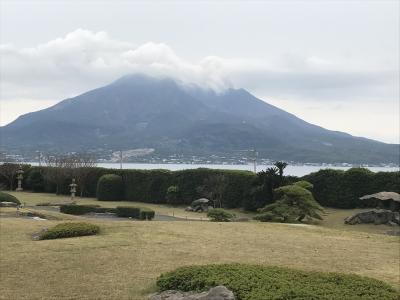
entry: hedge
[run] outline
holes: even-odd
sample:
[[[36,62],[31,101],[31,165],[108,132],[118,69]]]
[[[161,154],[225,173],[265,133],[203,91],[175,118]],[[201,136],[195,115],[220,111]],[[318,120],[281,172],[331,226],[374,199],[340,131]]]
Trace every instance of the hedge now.
[[[152,220],[155,216],[155,211],[150,209],[145,208],[141,208],[140,211],[140,219],[143,220]]]
[[[207,169],[203,168],[177,171],[161,170],[124,170],[100,168],[91,168],[91,174],[85,186],[85,196],[96,197],[97,184],[101,176],[108,174],[118,175],[122,177],[123,187],[121,198],[115,200],[137,201],[151,203],[167,203],[166,196],[168,187],[177,186],[180,192],[179,205],[189,205],[192,201],[205,196],[198,190],[210,176],[224,176],[226,184],[221,196],[222,206],[226,208],[244,207],[250,209],[259,206],[254,200],[261,201],[264,199],[255,199],[250,195],[258,188],[253,184],[256,180],[257,176],[249,171]],[[315,198],[321,205],[339,208],[351,208],[368,204],[357,199],[361,196],[382,191],[389,191],[400,192],[399,172],[383,172],[373,173],[364,169],[354,168],[346,171],[326,169],[298,178],[294,176],[284,176],[284,184],[290,184],[300,180],[305,180],[314,185],[313,192]],[[55,185],[44,175],[48,167],[32,167],[26,166],[26,176],[38,169],[43,173],[43,191],[48,192],[55,192]],[[59,187],[60,193],[69,194],[69,186],[72,178],[68,177],[64,181],[63,185]],[[23,185],[25,190],[31,190],[30,182],[24,179]],[[259,196],[264,197],[261,190]],[[80,188],[78,184],[78,194]]]
[[[140,217],[140,213],[141,209],[139,207],[127,206],[117,206],[116,209],[116,213],[118,217],[125,217],[139,219]]]
[[[114,174],[107,174],[100,177],[97,184],[97,199],[103,201],[119,201],[124,199],[124,186],[123,181],[121,176]]]
[[[67,205],[61,205],[60,208],[60,212],[67,214],[77,215],[81,215],[86,214],[91,212],[98,213],[116,213],[116,209],[112,208],[109,208],[101,207],[98,205],[81,205],[69,204]]]
[[[400,193],[400,172],[382,172],[374,173],[367,169],[361,168],[352,168],[346,171],[341,170],[325,169],[302,177],[302,179],[307,181],[313,184],[313,194],[316,200],[323,206],[339,208],[352,208],[365,206],[367,203],[358,199],[365,194],[371,194],[383,191],[391,191]]]
[[[14,196],[7,193],[1,192],[0,190],[0,202],[11,202],[15,203],[19,205],[21,204],[19,200]]]
[[[66,238],[73,237],[85,236],[94,235],[98,233],[101,229],[96,225],[82,222],[80,223],[63,223],[59,224],[40,234],[39,239],[43,240],[50,239]]]
[[[276,300],[281,299],[287,300],[294,299],[303,300],[308,299],[313,300],[340,300],[344,299],[361,300],[398,300],[398,294],[396,290],[387,284],[378,280],[360,276],[335,273],[327,273],[297,270],[286,268],[256,265],[234,264],[223,264],[221,265],[189,266],[179,268],[174,271],[163,274],[157,279],[157,285],[160,290],[204,291],[218,285],[223,285],[232,290],[237,300]]]

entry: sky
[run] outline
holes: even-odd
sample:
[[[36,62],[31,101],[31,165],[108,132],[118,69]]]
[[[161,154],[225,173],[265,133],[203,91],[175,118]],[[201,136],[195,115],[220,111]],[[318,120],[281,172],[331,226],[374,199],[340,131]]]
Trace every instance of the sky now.
[[[183,82],[192,83],[221,92],[228,88],[245,88],[259,98],[283,109],[311,123],[327,128],[390,143],[400,143],[399,70],[399,27],[400,1],[351,1],[284,0],[268,1],[119,1],[74,0],[66,1],[12,1],[0,0],[0,125],[8,124],[22,114],[48,107],[62,100],[109,83],[126,74],[143,73],[155,76],[171,77]]]

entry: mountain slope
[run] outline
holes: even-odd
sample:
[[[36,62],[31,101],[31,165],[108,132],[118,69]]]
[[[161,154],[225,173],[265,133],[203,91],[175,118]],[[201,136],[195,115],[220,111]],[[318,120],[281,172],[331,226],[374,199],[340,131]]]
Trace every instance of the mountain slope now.
[[[82,151],[100,149],[108,149],[112,150],[142,148],[155,148],[159,154],[231,154],[244,149],[256,148],[262,157],[307,162],[333,162],[378,163],[398,162],[399,146],[387,144],[334,131],[330,131],[306,122],[255,97],[243,89],[230,89],[222,93],[191,87],[183,86],[170,79],[158,79],[137,75],[128,75],[104,87],[93,90],[73,98],[64,100],[50,108],[24,115],[6,126],[0,128],[2,148],[10,152],[26,152],[38,150],[47,152],[64,151]]]

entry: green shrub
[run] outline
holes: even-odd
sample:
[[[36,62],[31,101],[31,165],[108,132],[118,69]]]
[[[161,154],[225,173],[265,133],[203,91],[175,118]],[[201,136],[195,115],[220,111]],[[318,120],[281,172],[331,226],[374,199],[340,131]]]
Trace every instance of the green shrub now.
[[[102,176],[101,176],[98,182],[97,189],[97,199],[103,201],[114,201],[123,200],[124,190],[124,186],[123,181],[121,176],[113,174],[107,174]]]
[[[343,299],[362,300],[394,300],[398,299],[397,291],[384,282],[369,278],[356,275],[303,271],[285,268],[267,266],[236,264],[194,266],[180,267],[174,271],[163,274],[157,279],[157,285],[160,290],[205,291],[214,286],[223,285],[233,291],[237,300],[288,300],[292,299],[303,300],[339,300]]]
[[[76,215],[82,215],[91,212],[96,212],[96,209],[99,207],[96,205],[79,205],[71,204],[67,204],[65,205],[61,205],[60,208],[60,212],[62,213]]]
[[[62,238],[75,237],[93,235],[97,234],[101,229],[96,225],[80,222],[82,223],[62,223],[57,225],[42,233],[39,238],[42,240],[49,239],[55,239]]]
[[[228,222],[236,216],[224,210],[219,208],[215,208],[208,211],[207,215],[210,219],[211,221],[218,222]]]
[[[141,209],[139,207],[125,206],[117,206],[116,209],[116,213],[118,217],[129,217],[137,219],[141,218],[140,217],[140,213]]]
[[[295,182],[292,184],[303,188],[310,191],[313,189],[313,184],[310,183],[310,182],[303,180]]]
[[[144,208],[143,207],[140,211],[140,219],[143,220],[151,220],[153,219],[155,215],[155,211],[150,209]]]
[[[15,203],[19,205],[21,204],[19,200],[14,196],[7,193],[3,192],[0,191],[0,202],[11,202]]]

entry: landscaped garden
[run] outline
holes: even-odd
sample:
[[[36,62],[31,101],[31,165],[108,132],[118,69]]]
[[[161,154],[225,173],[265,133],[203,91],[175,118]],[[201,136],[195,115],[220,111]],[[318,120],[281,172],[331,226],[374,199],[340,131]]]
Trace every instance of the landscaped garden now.
[[[391,185],[393,180],[390,174],[384,181],[381,176],[362,172],[329,174],[312,174],[305,178],[273,177],[267,174],[252,175],[247,173],[207,174],[206,170],[192,171],[188,174],[165,172],[127,172],[121,175],[102,177],[105,184],[97,184],[94,192],[98,197],[71,197],[67,194],[68,178],[57,189],[60,194],[37,192],[7,192],[0,195],[5,199],[21,202],[19,207],[0,207],[0,239],[1,299],[147,299],[149,294],[166,289],[196,290],[200,291],[222,284],[234,292],[237,299],[397,299],[399,276],[399,237],[387,235],[387,231],[396,231],[396,226],[368,224],[344,225],[344,217],[370,208],[355,207],[361,204],[349,196],[353,204],[341,202],[335,207],[326,207],[321,199],[321,190],[327,189],[325,181],[328,175],[330,185],[343,183],[343,175],[353,179],[353,186],[365,193],[365,188],[358,178],[368,179],[367,184]],[[196,197],[208,195],[213,206],[206,211],[194,211],[186,208]],[[44,176],[40,177],[38,181],[25,183],[43,190],[56,187]],[[355,191],[340,191],[337,200]],[[196,187],[193,174],[201,184]],[[132,196],[139,192],[142,197]],[[234,206],[229,199],[236,200]],[[335,201],[330,194],[329,201]]]

